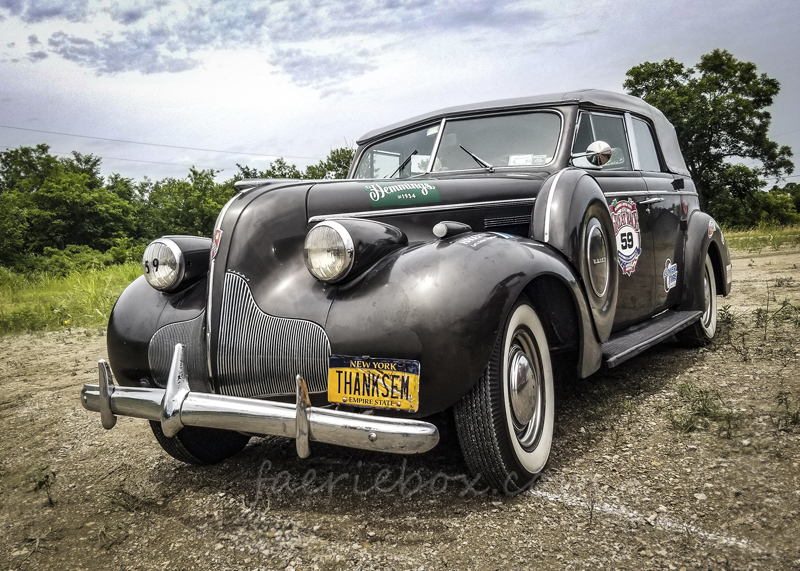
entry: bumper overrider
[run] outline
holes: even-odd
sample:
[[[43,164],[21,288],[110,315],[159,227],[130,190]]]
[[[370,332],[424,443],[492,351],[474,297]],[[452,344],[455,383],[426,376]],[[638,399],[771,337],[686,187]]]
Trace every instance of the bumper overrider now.
[[[166,389],[154,388],[123,387],[115,385],[109,365],[105,360],[99,360],[99,385],[84,385],[80,395],[84,409],[100,413],[102,426],[106,429],[113,429],[118,415],[160,421],[164,435],[174,437],[185,425],[227,430],[262,436],[273,435],[295,439],[298,455],[304,458],[310,455],[310,440],[359,449],[404,454],[423,453],[433,448],[439,441],[438,429],[433,424],[419,420],[374,416],[311,406],[305,381],[301,375],[296,376],[297,396],[295,404],[190,391],[183,344],[177,344],[174,349]]]

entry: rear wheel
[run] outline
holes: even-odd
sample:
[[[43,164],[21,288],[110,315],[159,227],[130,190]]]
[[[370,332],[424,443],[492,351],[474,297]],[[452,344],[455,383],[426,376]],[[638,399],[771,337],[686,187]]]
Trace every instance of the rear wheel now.
[[[162,430],[161,423],[157,421],[150,421],[151,428],[158,442],[167,453],[178,460],[187,463],[197,465],[204,465],[218,463],[234,455],[243,450],[249,441],[251,437],[240,433],[209,428],[188,426],[183,428],[173,437],[167,437]]]
[[[493,487],[507,493],[525,489],[546,464],[552,443],[554,410],[552,369],[547,341],[542,325],[535,311],[525,299],[520,299],[512,310],[508,320],[496,343],[489,363],[482,377],[475,386],[454,408],[460,444],[467,463],[474,475],[481,475]]]
[[[717,312],[716,285],[713,268],[710,258],[707,254],[703,271],[703,293],[704,309],[700,320],[683,330],[677,333],[676,336],[680,343],[688,347],[701,347],[707,344],[715,335],[717,324]]]

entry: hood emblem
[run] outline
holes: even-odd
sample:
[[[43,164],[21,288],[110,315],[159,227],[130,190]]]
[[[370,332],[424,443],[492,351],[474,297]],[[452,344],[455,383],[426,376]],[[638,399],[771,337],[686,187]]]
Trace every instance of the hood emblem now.
[[[211,249],[211,260],[214,260],[218,251],[221,239],[223,233],[220,229],[216,229],[214,233],[213,241]]]

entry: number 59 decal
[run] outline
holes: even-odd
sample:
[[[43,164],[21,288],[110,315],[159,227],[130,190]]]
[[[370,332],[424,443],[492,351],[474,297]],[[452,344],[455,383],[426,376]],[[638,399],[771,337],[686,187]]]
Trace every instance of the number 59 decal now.
[[[639,226],[638,215],[635,203],[629,200],[615,201],[610,205],[616,239],[619,263],[624,275],[631,275],[635,270],[636,264],[641,253],[641,236]]]

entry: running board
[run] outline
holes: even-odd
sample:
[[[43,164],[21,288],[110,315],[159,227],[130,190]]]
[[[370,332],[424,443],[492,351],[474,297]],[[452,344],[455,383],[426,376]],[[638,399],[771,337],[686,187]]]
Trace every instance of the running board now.
[[[699,320],[702,315],[702,311],[678,311],[668,310],[644,322],[637,324],[611,335],[610,339],[602,345],[603,361],[608,368],[612,368],[670,337],[672,335]]]

